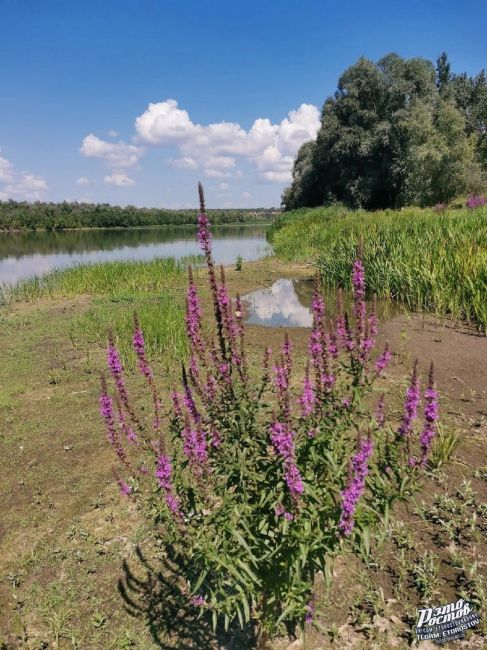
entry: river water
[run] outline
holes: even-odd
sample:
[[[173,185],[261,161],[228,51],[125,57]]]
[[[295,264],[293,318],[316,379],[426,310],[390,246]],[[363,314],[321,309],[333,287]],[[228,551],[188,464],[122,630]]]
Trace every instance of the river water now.
[[[38,232],[0,233],[0,284],[10,284],[35,275],[42,275],[55,268],[63,268],[77,264],[117,260],[148,260],[158,257],[174,257],[178,259],[200,253],[196,235],[196,227],[166,227],[152,228],[62,231],[56,232]],[[216,263],[233,264],[239,256],[248,261],[254,260],[264,256],[270,250],[265,238],[266,227],[261,225],[231,225],[213,227],[213,252]]]

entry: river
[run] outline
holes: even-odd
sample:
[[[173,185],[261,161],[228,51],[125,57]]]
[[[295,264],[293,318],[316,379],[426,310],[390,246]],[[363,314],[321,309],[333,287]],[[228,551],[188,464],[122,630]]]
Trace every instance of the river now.
[[[0,284],[11,284],[34,275],[42,275],[56,268],[64,268],[78,264],[117,260],[148,260],[158,257],[174,257],[178,259],[201,252],[198,245],[196,235],[196,226],[178,227],[165,226],[149,228],[84,230],[49,232],[0,233]],[[266,225],[228,225],[213,227],[213,252],[216,263],[233,264],[238,256],[248,261],[257,259],[265,255],[270,250],[265,237]]]

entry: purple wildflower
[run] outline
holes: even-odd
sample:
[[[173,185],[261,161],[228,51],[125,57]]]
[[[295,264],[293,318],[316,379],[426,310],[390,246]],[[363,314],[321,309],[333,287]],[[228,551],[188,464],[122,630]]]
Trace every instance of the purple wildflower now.
[[[201,317],[202,315],[200,301],[195,284],[194,284],[191,267],[189,267],[189,283],[186,298],[186,314],[185,318],[187,335],[193,350],[198,352],[201,358],[204,354],[205,348],[201,333]]]
[[[123,370],[121,361],[120,357],[113,340],[109,340],[107,351],[107,363],[111,373],[114,378],[116,378],[121,374]]]
[[[338,349],[337,338],[334,329],[334,324],[332,319],[329,320],[330,333],[328,337],[328,341],[327,343],[328,347],[328,351],[332,358],[335,359],[338,357]]]
[[[174,415],[178,418],[182,416],[182,412],[181,397],[176,391],[172,390],[170,394],[171,399],[173,404],[173,409]]]
[[[389,344],[390,343],[386,342],[383,353],[377,359],[375,367],[378,375],[379,375],[385,370],[389,363],[392,357],[392,355],[389,349]]]
[[[376,406],[375,419],[378,427],[381,428],[383,427],[385,420],[385,415],[384,411],[385,405],[385,395],[382,393],[380,396]]]
[[[315,613],[315,604],[313,599],[311,599],[308,603],[306,607],[305,622],[308,624],[312,623]]]
[[[153,373],[145,354],[145,343],[142,330],[141,330],[137,314],[134,312],[134,332],[132,341],[134,350],[138,359],[138,366],[141,373],[146,379],[151,389],[155,416],[154,422],[153,424],[155,429],[158,429],[160,425],[160,409],[161,405],[154,379]]]
[[[191,390],[187,382],[184,382],[184,389],[183,400],[184,404],[188,410],[194,422],[200,422],[201,417],[194,401]]]
[[[285,480],[293,499],[298,499],[300,495],[304,492],[304,487],[300,473],[295,461],[294,432],[285,424],[275,421],[270,425],[271,441],[277,454],[283,459]]]
[[[353,309],[356,322],[356,333],[357,341],[360,342],[364,335],[366,313],[365,294],[365,274],[363,264],[361,260],[358,257],[353,264],[352,273],[352,283],[354,303]]]
[[[111,445],[114,449],[119,459],[122,463],[127,464],[125,452],[120,442],[115,422],[113,403],[112,397],[108,394],[106,382],[105,378],[102,375],[101,380],[100,411],[101,415],[105,421],[108,439]]]
[[[344,311],[343,302],[343,292],[341,288],[337,291],[336,310],[337,314],[335,324],[336,334],[339,341],[344,345],[347,338],[347,330]]]
[[[118,418],[120,426],[125,434],[128,442],[135,444],[138,442],[137,436],[130,425],[127,423],[123,409],[123,407],[117,397],[116,403],[117,403]]]
[[[166,503],[171,512],[178,517],[181,517],[180,506],[180,500],[174,493],[172,482],[172,466],[170,457],[166,455],[160,455],[157,460],[157,465],[155,473],[159,486],[162,488],[165,497]]]
[[[427,461],[433,439],[436,433],[436,423],[439,417],[438,396],[436,389],[434,374],[434,364],[431,362],[428,387],[425,393],[425,404],[424,413],[425,425],[420,438],[421,452],[420,465],[424,467]]]
[[[298,401],[301,406],[302,416],[307,417],[313,412],[315,403],[315,395],[309,375],[309,364],[307,367],[303,385],[303,392],[301,396]]]
[[[190,603],[195,607],[200,607],[205,606],[206,602],[203,596],[199,595],[192,595],[190,599]]]
[[[274,509],[275,514],[279,517],[282,516],[288,521],[292,521],[294,519],[294,515],[291,513],[286,511],[284,506],[282,504],[278,504]]]
[[[119,353],[114,342],[113,332],[110,329],[108,338],[107,355],[107,364],[111,374],[115,382],[116,389],[123,406],[135,424],[140,425],[131,407],[123,376],[123,368]]]
[[[470,196],[466,202],[466,206],[470,209],[475,209],[479,207],[481,207],[487,204],[487,200],[483,197],[479,196]]]
[[[183,451],[198,474],[200,474],[202,470],[202,466],[205,465],[208,459],[208,452],[206,436],[204,431],[198,426],[192,427],[188,419],[187,418],[185,425],[182,430],[181,434],[183,441]]]
[[[212,295],[215,319],[217,326],[218,339],[222,356],[226,358],[226,345],[224,337],[223,324],[223,315],[219,303],[218,294],[218,290],[211,248],[211,234],[209,228],[209,220],[205,213],[204,191],[200,182],[198,187],[200,202],[200,213],[198,217],[198,240],[201,248],[205,256],[209,278],[209,282]]]
[[[371,439],[367,438],[362,438],[359,442],[359,449],[352,459],[351,464],[351,476],[348,485],[342,493],[342,498],[341,517],[339,523],[339,528],[342,534],[346,536],[350,535],[353,529],[354,523],[354,517],[357,504],[365,488],[365,480],[368,473],[368,463],[373,451],[373,444]]]
[[[130,496],[132,492],[132,487],[122,480],[119,480],[118,484],[119,484],[120,491],[123,496]]]
[[[412,431],[414,421],[417,416],[417,410],[420,398],[420,386],[418,374],[418,360],[416,360],[411,378],[410,384],[406,392],[406,396],[404,404],[404,411],[402,420],[398,432],[404,438],[408,437]]]
[[[211,256],[211,234],[209,228],[209,221],[207,215],[203,212],[201,212],[198,217],[198,231],[197,235],[200,246],[206,256]]]

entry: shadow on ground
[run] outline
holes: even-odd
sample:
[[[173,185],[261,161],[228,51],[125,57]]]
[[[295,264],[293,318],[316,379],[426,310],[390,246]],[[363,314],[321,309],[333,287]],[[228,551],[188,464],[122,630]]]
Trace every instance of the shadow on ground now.
[[[213,650],[220,648],[227,650],[249,650],[256,647],[256,636],[252,627],[242,630],[238,626],[231,629],[226,633],[218,628],[215,634],[212,627],[211,615],[198,617],[199,609],[191,605],[187,595],[183,593],[180,576],[187,575],[187,567],[182,567],[181,560],[172,547],[166,547],[166,557],[156,563],[147,559],[141,549],[136,547],[136,562],[130,565],[125,559],[123,566],[123,575],[119,581],[119,591],[123,599],[128,613],[145,621],[157,646],[165,650]]]

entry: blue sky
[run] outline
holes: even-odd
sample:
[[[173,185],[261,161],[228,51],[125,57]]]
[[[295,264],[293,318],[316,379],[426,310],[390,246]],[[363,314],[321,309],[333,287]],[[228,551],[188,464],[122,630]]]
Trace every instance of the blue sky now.
[[[375,60],[392,50],[406,57],[419,56],[434,59],[445,49],[456,72],[475,73],[487,65],[487,2],[478,0],[460,2],[376,0],[361,2],[317,0],[242,1],[86,0],[0,0],[0,63],[0,198],[95,201],[152,206],[193,207],[196,199],[196,181],[203,180],[209,207],[242,207],[278,205],[297,147],[316,133],[319,111],[325,97],[334,91],[339,74],[362,55]]]

